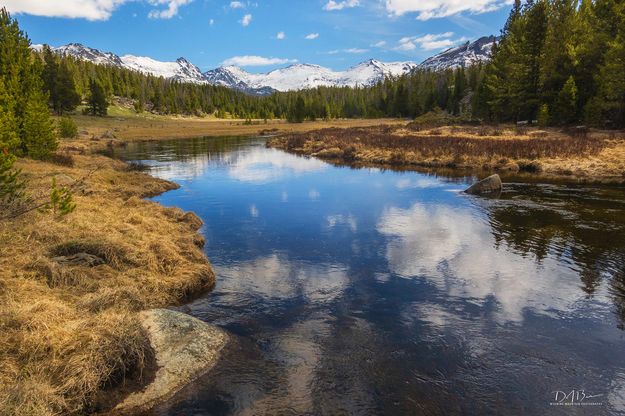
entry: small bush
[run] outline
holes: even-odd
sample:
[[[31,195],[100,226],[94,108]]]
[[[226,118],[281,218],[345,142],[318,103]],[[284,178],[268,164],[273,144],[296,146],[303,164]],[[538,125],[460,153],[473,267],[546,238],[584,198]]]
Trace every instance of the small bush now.
[[[73,167],[75,162],[74,163],[74,159],[72,155],[68,153],[55,153],[50,156],[49,161],[57,165],[69,167]]]
[[[75,122],[69,117],[64,117],[59,120],[58,125],[58,129],[60,137],[65,138],[73,138],[77,137],[78,133],[78,128]]]

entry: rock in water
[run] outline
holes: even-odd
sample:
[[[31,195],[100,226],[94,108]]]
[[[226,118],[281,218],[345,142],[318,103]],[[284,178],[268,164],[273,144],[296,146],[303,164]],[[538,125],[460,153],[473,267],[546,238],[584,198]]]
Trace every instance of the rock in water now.
[[[180,312],[164,309],[155,309],[141,313],[142,323],[147,332],[151,344],[154,350],[158,367],[154,380],[141,391],[130,395],[121,403],[116,406],[113,413],[132,414],[147,410],[160,402],[172,397],[179,390],[212,368],[218,360],[221,351],[228,339],[227,333],[220,329],[195,318]]]
[[[491,195],[500,193],[502,190],[502,182],[498,174],[494,174],[474,184],[464,191],[469,194],[480,195]]]

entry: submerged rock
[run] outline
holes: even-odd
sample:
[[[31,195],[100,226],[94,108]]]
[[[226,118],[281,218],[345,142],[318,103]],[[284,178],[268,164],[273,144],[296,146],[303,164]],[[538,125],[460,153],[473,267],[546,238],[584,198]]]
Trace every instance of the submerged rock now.
[[[158,368],[153,381],[140,392],[133,393],[113,409],[115,413],[133,413],[149,409],[160,402],[169,398],[185,386],[212,368],[219,358],[221,351],[228,339],[227,333],[219,328],[208,324],[200,320],[180,312],[163,309],[155,309],[141,313],[142,322],[154,351]]]
[[[469,194],[480,195],[490,195],[499,194],[502,190],[502,182],[498,174],[494,174],[472,185],[464,191]]]

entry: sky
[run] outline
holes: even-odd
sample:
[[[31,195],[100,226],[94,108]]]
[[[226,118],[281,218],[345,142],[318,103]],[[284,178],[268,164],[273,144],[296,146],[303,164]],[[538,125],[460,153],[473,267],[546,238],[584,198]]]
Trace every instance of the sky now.
[[[499,34],[510,10],[510,0],[193,0],[0,0],[0,6],[6,6],[35,44],[45,43],[55,47],[74,42],[119,55],[132,54],[169,62],[183,56],[204,71],[223,65],[237,65],[251,72],[263,72],[295,63],[313,63],[341,71],[368,59],[386,61],[421,61],[445,49],[482,36]]]

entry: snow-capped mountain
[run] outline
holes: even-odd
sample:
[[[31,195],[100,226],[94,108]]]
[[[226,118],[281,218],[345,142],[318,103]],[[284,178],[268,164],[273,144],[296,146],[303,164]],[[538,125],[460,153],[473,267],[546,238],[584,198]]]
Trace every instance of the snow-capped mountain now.
[[[161,62],[148,57],[142,57],[130,55],[123,55],[121,59],[123,67],[152,75],[173,79],[180,82],[197,83],[207,83],[202,73],[199,68],[188,61],[184,58],[179,58],[174,62]]]
[[[345,71],[334,71],[318,65],[306,64],[295,64],[287,67],[274,70],[267,73],[253,74],[234,66],[222,67],[208,71],[204,73],[205,79],[211,83],[241,90],[257,90],[268,88],[279,91],[284,91],[314,88],[321,86],[337,86],[342,87],[369,86],[389,76],[398,76],[409,72],[418,66],[413,62],[398,62],[386,63],[374,60],[370,60],[352,67]]]
[[[447,50],[424,61],[418,65],[414,62],[383,62],[371,59],[356,65],[344,71],[335,71],[318,65],[308,64],[296,64],[264,73],[251,73],[235,66],[224,66],[202,73],[199,68],[182,57],[173,62],[161,62],[148,57],[130,55],[118,56],[109,52],[104,52],[75,43],[50,49],[57,53],[101,64],[116,66],[189,83],[219,85],[258,95],[265,95],[277,91],[286,91],[329,86],[347,87],[370,86],[387,77],[395,77],[409,73],[417,68],[437,70],[459,67],[465,67],[475,63],[488,60],[496,37],[488,36]],[[43,45],[31,45],[34,50],[42,50]]]
[[[174,79],[182,82],[197,83],[207,83],[199,68],[183,58],[179,58],[174,62],[161,62],[148,57],[144,57],[129,55],[125,55],[121,57],[109,52],[104,52],[76,43],[73,43],[58,47],[50,47],[53,52],[63,55],[71,56],[75,58],[92,62],[96,64],[109,65],[125,68],[157,76]],[[32,45],[31,48],[40,51],[43,49],[43,45]]]
[[[51,46],[51,50],[61,55],[65,55],[92,62],[96,64],[119,66],[123,65],[121,59],[115,54],[108,52],[102,52],[96,49],[84,46],[78,43],[71,43],[66,45],[55,48]],[[33,45],[32,48],[38,50],[42,50],[44,45]]]
[[[419,68],[435,70],[443,70],[451,68],[463,67],[467,67],[476,63],[488,61],[490,57],[494,43],[499,39],[494,36],[485,36],[473,42],[468,42],[457,47],[451,48],[427,59],[420,64]]]

